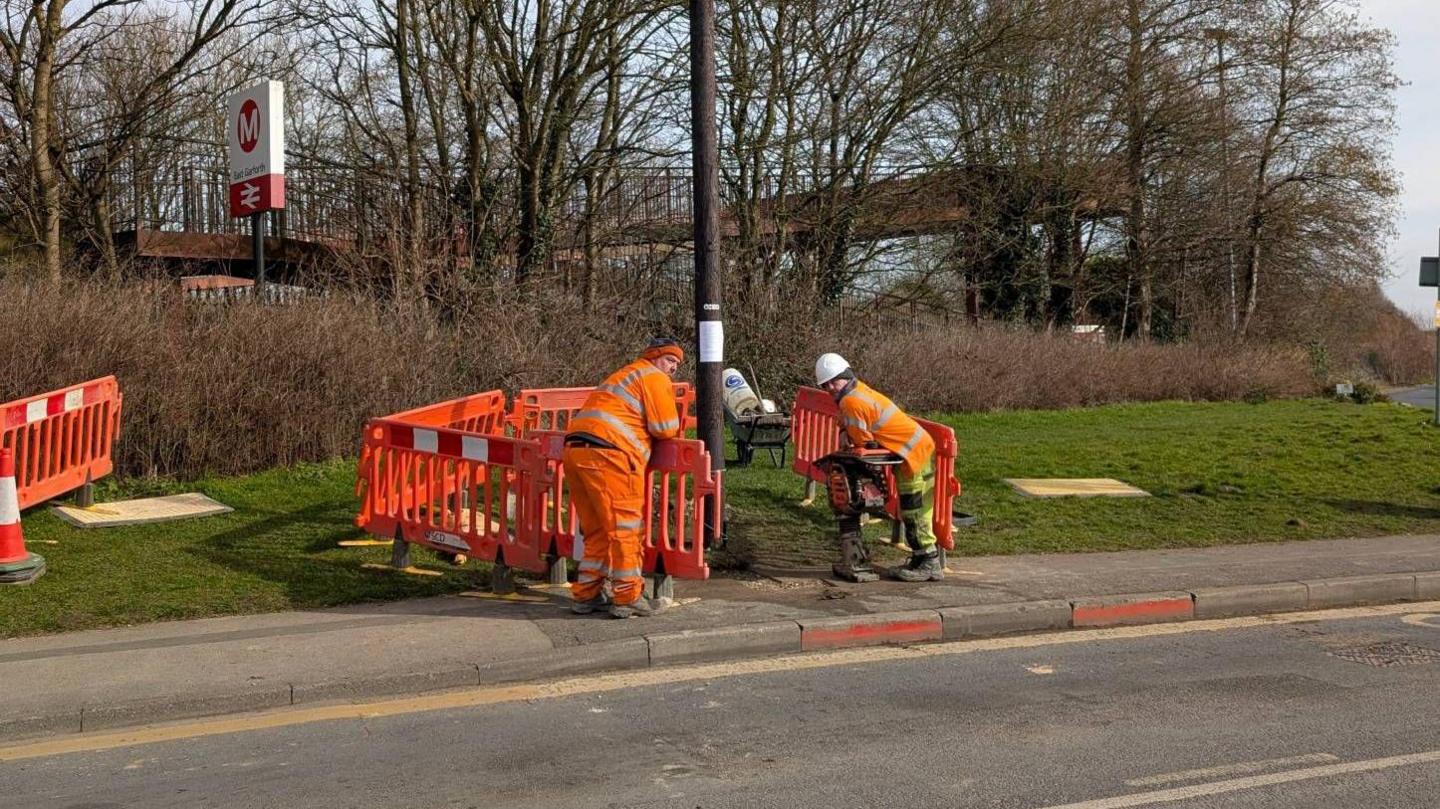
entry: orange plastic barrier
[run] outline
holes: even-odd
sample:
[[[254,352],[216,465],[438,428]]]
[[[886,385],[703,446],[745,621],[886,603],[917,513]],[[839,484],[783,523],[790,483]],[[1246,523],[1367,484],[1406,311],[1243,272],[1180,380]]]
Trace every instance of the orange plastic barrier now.
[[[562,459],[564,431],[571,415],[581,407],[591,388],[523,390],[507,410],[502,393],[490,392],[415,409],[371,421],[365,429],[355,490],[362,503],[355,523],[368,533],[533,571],[545,572],[548,557],[574,557],[577,523],[565,485]],[[704,540],[706,523],[719,527],[723,512],[721,477],[710,471],[710,457],[700,441],[684,439],[657,443],[648,469],[645,538],[645,572],[659,571],[678,578],[708,578]],[[676,384],[684,429],[693,423],[694,390],[687,384]]]
[[[791,469],[805,478],[821,483],[825,482],[825,473],[815,466],[815,462],[839,449],[840,418],[837,404],[829,393],[815,388],[803,387],[797,390],[792,413],[792,440],[795,446],[795,456]]]
[[[116,377],[110,376],[48,393],[0,405],[4,420],[0,446],[14,451],[19,504],[22,509],[59,496],[113,472],[113,450],[119,431],[122,398]]]
[[[488,435],[503,435],[508,417],[505,395],[498,389],[401,412],[385,418],[390,421],[428,427],[440,427]]]
[[[582,407],[585,399],[593,391],[593,387],[538,389],[520,391],[513,404],[509,419],[509,424],[514,434],[523,437],[537,431],[564,431],[568,426],[570,418]],[[695,391],[689,383],[675,383],[675,393],[678,401],[682,432],[694,426],[693,406],[695,401]]]
[[[840,421],[838,405],[830,394],[819,389],[806,387],[798,389],[792,413],[793,437],[797,453],[791,469],[808,480],[823,483],[826,475],[814,462],[839,449]],[[953,428],[917,417],[917,421],[935,440],[935,493],[933,529],[940,547],[949,550],[954,548],[954,528],[951,515],[955,500],[962,492],[956,473],[958,445]],[[899,518],[898,495],[892,478],[891,497],[886,509],[895,520]]]
[[[681,439],[657,442],[647,469],[644,538],[645,543],[644,572],[652,573],[658,570],[677,578],[708,579],[709,569],[704,558],[706,522],[718,530],[723,516],[721,477],[710,470],[711,457],[700,440]],[[578,518],[571,506],[562,463],[564,431],[538,431],[530,436],[538,441],[546,466],[540,510],[540,546],[553,555],[575,557],[575,537],[579,530]]]
[[[644,569],[647,573],[657,571],[683,579],[705,579],[710,576],[704,555],[707,522],[713,531],[721,531],[723,516],[722,475],[711,471],[711,458],[702,441],[685,439],[657,443],[648,468],[646,512]]]
[[[438,427],[426,428],[389,419],[372,420],[366,427],[364,462],[360,471],[362,505],[356,524],[375,536],[392,538],[541,573],[547,569],[538,529],[539,484],[545,470],[536,442]]]
[[[503,435],[508,417],[505,397],[502,391],[495,390],[412,409],[386,417],[389,421],[427,427],[442,427],[485,435]],[[365,498],[368,481],[366,474],[371,463],[372,443],[369,439],[367,429],[367,438],[362,443],[355,493],[357,497]]]

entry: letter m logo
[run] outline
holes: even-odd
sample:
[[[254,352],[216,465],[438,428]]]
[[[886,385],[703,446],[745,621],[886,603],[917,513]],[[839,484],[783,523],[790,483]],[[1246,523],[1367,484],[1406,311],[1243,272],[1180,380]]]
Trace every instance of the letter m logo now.
[[[237,121],[237,137],[241,150],[246,153],[252,152],[258,143],[260,126],[259,107],[253,99],[247,99],[242,106]]]

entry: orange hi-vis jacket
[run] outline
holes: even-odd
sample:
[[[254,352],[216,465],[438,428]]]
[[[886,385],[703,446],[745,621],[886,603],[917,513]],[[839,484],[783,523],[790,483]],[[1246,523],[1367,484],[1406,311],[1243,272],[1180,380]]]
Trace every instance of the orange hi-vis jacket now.
[[[644,470],[650,458],[653,440],[676,438],[680,431],[680,419],[672,380],[648,360],[638,359],[612,374],[588,396],[582,407],[570,421],[567,429],[569,433],[584,433],[607,442],[631,457],[637,470]]]
[[[838,403],[844,428],[854,444],[861,447],[872,440],[902,458],[902,467],[906,474],[914,476],[927,469],[935,451],[934,440],[917,422],[902,411],[888,398],[857,380],[842,395]]]

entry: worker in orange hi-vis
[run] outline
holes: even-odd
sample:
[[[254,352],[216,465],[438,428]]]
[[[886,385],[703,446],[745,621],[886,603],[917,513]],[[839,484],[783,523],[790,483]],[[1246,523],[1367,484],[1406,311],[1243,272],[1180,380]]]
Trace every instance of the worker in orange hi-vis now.
[[[935,476],[934,462],[935,444],[930,435],[912,418],[887,397],[857,379],[848,362],[840,354],[826,353],[816,361],[816,384],[837,400],[844,435],[856,446],[882,447],[900,457],[901,464],[896,475],[897,491],[905,537],[913,556],[905,566],[890,569],[891,576],[902,581],[919,582],[944,580],[944,570],[933,528]]]
[[[617,618],[653,615],[657,608],[643,597],[642,540],[645,474],[654,441],[680,436],[680,418],[672,380],[685,355],[674,339],[656,338],[638,359],[617,370],[593,391],[569,423],[563,456],[564,471],[583,536],[583,551],[577,580],[571,589],[574,613],[587,614],[608,606],[610,615]],[[605,581],[610,581],[610,597],[605,594]]]

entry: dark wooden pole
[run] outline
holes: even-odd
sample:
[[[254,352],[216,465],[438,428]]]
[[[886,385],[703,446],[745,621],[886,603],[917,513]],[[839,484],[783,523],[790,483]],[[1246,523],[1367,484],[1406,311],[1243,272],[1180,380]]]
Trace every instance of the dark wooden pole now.
[[[693,192],[695,264],[695,319],[697,324],[699,355],[697,381],[699,432],[711,456],[713,469],[722,470],[724,464],[722,403],[723,337],[722,312],[723,286],[718,257],[719,222],[718,199],[718,146],[715,116],[716,100],[714,0],[690,0]]]
[[[715,13],[714,0],[690,0],[692,150],[695,269],[695,316],[699,354],[697,361],[697,410],[699,435],[710,455],[712,469],[717,475],[723,472],[725,455],[723,439],[722,389],[723,353],[723,283],[718,258],[719,222],[718,199],[718,143],[716,125]],[[708,541],[716,542],[720,537],[721,526],[707,524]],[[723,512],[723,503],[710,506]]]

